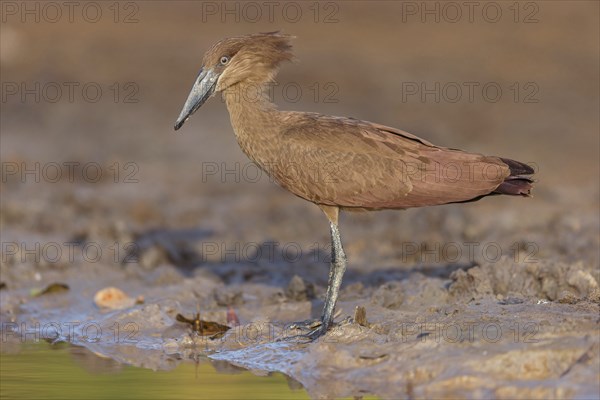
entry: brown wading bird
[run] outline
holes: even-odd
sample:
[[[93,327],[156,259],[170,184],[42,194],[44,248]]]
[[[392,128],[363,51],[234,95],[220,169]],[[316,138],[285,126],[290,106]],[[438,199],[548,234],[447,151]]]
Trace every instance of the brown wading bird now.
[[[214,93],[220,92],[225,100],[237,140],[244,153],[285,189],[302,198],[318,205],[329,219],[332,248],[332,259],[323,313],[318,324],[308,321],[294,325],[309,332],[303,336],[314,339],[325,333],[330,326],[346,263],[338,226],[339,210],[366,210],[399,209],[474,201],[486,196],[500,194],[529,196],[533,181],[530,177],[534,171],[526,164],[508,159],[465,152],[460,150],[440,147],[404,131],[374,123],[350,118],[328,116],[319,114],[278,110],[266,93],[282,62],[292,60],[290,36],[274,32],[227,38],[217,43],[204,54],[202,67],[175,125],[175,131]],[[258,89],[262,96],[249,95]]]

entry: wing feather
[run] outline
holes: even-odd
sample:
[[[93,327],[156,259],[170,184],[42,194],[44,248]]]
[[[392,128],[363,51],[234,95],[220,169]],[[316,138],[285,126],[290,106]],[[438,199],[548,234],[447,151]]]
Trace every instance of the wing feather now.
[[[282,134],[283,146],[277,165],[271,173],[281,186],[310,201],[321,204],[371,209],[392,208],[405,208],[465,201],[489,194],[509,175],[509,167],[498,158],[435,146],[429,142],[409,133],[381,125],[349,118],[327,116],[310,113],[288,113],[288,129]]]

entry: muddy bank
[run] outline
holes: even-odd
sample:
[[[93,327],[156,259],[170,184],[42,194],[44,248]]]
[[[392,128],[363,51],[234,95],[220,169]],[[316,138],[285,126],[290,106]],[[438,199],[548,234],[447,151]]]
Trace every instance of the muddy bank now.
[[[385,255],[390,244],[380,240],[368,244],[376,261],[366,265],[352,259],[364,246],[349,242],[350,268],[342,290],[335,327],[316,343],[304,343],[289,326],[291,322],[319,316],[324,296],[328,258],[325,246],[306,246],[307,252],[283,252],[283,243],[269,240],[235,254],[236,242],[217,232],[208,230],[135,232],[125,226],[117,230],[109,220],[78,234],[72,262],[54,263],[17,252],[2,263],[2,278],[7,287],[1,289],[3,332],[13,341],[29,331],[29,338],[71,342],[120,362],[157,370],[167,370],[203,354],[253,371],[281,371],[302,384],[312,397],[334,397],[373,394],[387,398],[412,397],[590,398],[598,393],[599,303],[596,218],[591,210],[586,218],[571,216],[531,221],[516,218],[521,211],[513,208],[503,213],[516,219],[511,226],[488,228],[487,220],[472,218],[479,210],[451,208],[433,213],[451,231],[455,211],[468,220],[476,236],[489,239],[488,248],[510,248],[514,228],[526,234],[521,245],[501,256],[473,251],[473,257],[457,257],[432,240],[421,242],[405,241],[404,252],[395,256],[406,262],[392,265]],[[188,324],[176,320],[177,313],[191,319],[198,310],[202,319],[232,326],[222,337],[211,339],[196,335]],[[120,288],[132,301],[117,306],[123,309],[103,309],[93,302],[97,290],[113,286]],[[120,239],[134,250],[124,254],[117,264],[108,248]],[[68,290],[34,296],[31,289],[42,289],[54,281],[68,285]],[[378,229],[404,235],[404,231],[388,218],[382,218]],[[470,243],[458,227],[446,243]],[[366,308],[366,321],[355,322],[355,309],[360,306]],[[96,245],[108,252],[96,261],[90,252]],[[357,230],[357,218],[351,215],[342,222]],[[214,250],[219,243],[227,243],[229,251],[223,254]],[[74,237],[55,237],[54,243],[71,243]],[[554,244],[567,237],[573,245],[562,248]],[[239,325],[227,315],[234,311]],[[427,216],[427,210],[414,213]]]

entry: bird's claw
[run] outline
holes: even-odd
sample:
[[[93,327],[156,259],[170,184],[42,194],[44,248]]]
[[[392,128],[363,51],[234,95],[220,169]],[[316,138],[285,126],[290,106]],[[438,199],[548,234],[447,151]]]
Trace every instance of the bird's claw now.
[[[309,320],[311,319],[303,321],[297,322],[295,322],[289,325],[289,330],[311,331],[321,326],[322,326],[322,322],[320,319],[314,320]]]
[[[317,339],[326,333],[327,329],[321,320],[305,320],[307,321],[296,322],[289,325],[285,332],[289,333],[279,340],[298,340],[296,339],[304,340],[307,342],[311,342]],[[293,333],[300,331],[298,332],[300,333],[294,334]]]

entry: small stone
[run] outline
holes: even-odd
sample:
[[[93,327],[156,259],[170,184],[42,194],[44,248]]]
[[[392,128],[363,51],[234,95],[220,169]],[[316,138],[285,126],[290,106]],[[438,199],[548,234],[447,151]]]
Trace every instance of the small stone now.
[[[285,292],[286,296],[291,300],[298,301],[304,301],[312,299],[315,297],[315,289],[313,283],[306,283],[299,275],[294,275],[289,284]]]
[[[103,289],[102,289],[95,294],[94,299],[95,304],[100,308],[117,309],[121,309],[130,307],[135,304],[136,300],[129,297],[122,291],[120,289],[113,287],[108,287]]]

